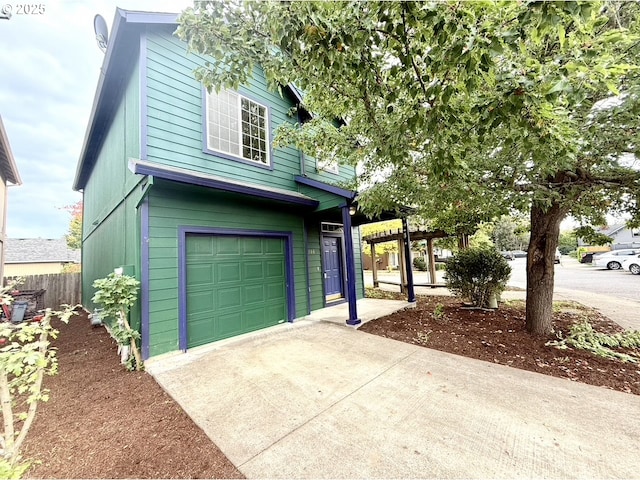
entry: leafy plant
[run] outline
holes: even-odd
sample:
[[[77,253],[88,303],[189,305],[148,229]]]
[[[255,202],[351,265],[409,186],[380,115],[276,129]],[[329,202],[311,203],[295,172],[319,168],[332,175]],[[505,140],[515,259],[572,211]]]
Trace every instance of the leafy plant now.
[[[432,313],[432,317],[437,321],[441,322],[445,320],[446,320],[444,308],[444,304],[438,303],[434,309]]]
[[[640,352],[633,352],[629,354],[614,350],[613,348],[640,349],[640,331],[627,331],[622,333],[610,334],[606,334],[595,331],[589,322],[584,321],[574,324],[571,328],[569,334],[565,339],[561,337],[557,340],[547,342],[546,345],[555,347],[561,349],[565,349],[570,347],[586,350],[600,357],[619,360],[626,362],[637,363],[640,358]]]
[[[446,263],[447,281],[447,287],[456,295],[471,300],[474,306],[481,307],[487,307],[491,295],[497,295],[504,291],[511,272],[511,268],[505,259],[493,248],[470,248],[460,252]]]
[[[50,338],[56,338],[59,332],[51,324],[51,319],[55,316],[66,324],[74,313],[74,307],[63,305],[63,311],[54,311],[47,309],[41,320],[14,324],[7,322],[0,323],[0,400],[4,427],[0,443],[2,458],[0,462],[0,478],[19,478],[29,466],[28,462],[22,462],[19,454],[22,445],[35,418],[39,402],[48,400],[48,390],[42,387],[44,375],[55,375],[57,371],[57,362],[56,351],[50,345]],[[7,294],[15,287],[13,283],[0,291],[0,303],[9,305],[13,299]]]
[[[424,257],[415,257],[413,260],[413,264],[414,268],[420,271],[427,271],[428,269],[427,263]]]
[[[432,332],[432,330],[430,330],[426,332],[418,332],[415,340],[422,345],[425,346],[428,344],[430,336]]]
[[[130,276],[111,273],[106,278],[95,280],[92,286],[97,289],[91,301],[102,306],[104,318],[111,319],[116,322],[110,327],[110,333],[120,346],[130,346],[130,356],[124,362],[129,370],[143,370],[143,362],[136,341],[140,339],[140,334],[130,327],[127,317],[130,310],[137,300],[137,291],[141,282]],[[133,359],[129,358],[132,354]]]

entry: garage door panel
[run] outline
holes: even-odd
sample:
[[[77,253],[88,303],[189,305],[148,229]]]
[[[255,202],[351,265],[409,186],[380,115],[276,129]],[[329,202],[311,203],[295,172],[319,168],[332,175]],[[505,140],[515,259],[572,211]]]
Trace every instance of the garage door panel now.
[[[187,268],[187,274],[190,279],[190,284],[195,286],[196,285],[203,285],[201,284],[209,285],[213,284],[214,279],[213,270],[210,265],[189,265]]]
[[[265,294],[266,300],[270,301],[274,301],[285,300],[286,296],[285,286],[281,284],[277,283],[270,283],[265,285]]]
[[[216,291],[216,300],[217,298],[216,307],[220,309],[234,307],[241,307],[242,303],[242,296],[240,291],[236,286],[231,288],[218,288]],[[214,306],[213,304],[210,309],[213,310]]]
[[[268,314],[268,310],[263,306],[253,308],[247,308],[244,312],[244,318],[247,330],[250,331],[259,329],[264,327],[262,319]]]
[[[244,332],[242,321],[243,313],[239,311],[235,310],[224,313],[222,311],[220,314],[216,315],[217,337],[216,339],[227,338]]]
[[[253,261],[249,262],[245,262],[243,266],[243,275],[242,279],[245,281],[262,280],[264,276],[265,269],[262,261]]]
[[[260,238],[244,238],[242,242],[242,250],[244,254],[252,255],[251,254],[257,255],[261,255],[264,253],[263,250],[264,241]]]
[[[264,242],[263,240],[264,249],[264,253],[267,254],[276,254],[282,256],[284,255],[284,242],[270,242],[268,241]]]
[[[214,308],[213,293],[210,288],[206,290],[201,292],[190,292],[187,296],[187,300],[190,307],[190,312],[194,315],[210,312]]]
[[[245,286],[242,288],[243,296],[243,301],[245,305],[250,304],[259,303],[263,303],[265,300],[264,290],[264,286],[260,284],[261,285],[255,285]]]
[[[279,278],[283,277],[285,273],[284,270],[284,263],[280,261],[269,261],[264,262],[266,263],[266,278]]]
[[[216,337],[210,318],[207,316],[200,318],[191,318],[189,324],[189,345],[191,347],[205,344],[214,341]]]
[[[239,261],[227,261],[215,264],[217,275],[217,284],[231,283],[235,283],[241,280],[241,267]]]
[[[284,304],[278,303],[273,305],[267,305],[265,308],[265,315],[274,318],[283,318],[283,319],[280,323],[284,322],[284,317],[285,317],[286,313]]]
[[[239,255],[241,252],[241,239],[238,237],[234,237],[220,236],[215,238],[217,245],[217,255]]]
[[[193,241],[188,242],[186,251],[188,256],[195,255],[211,255],[215,253],[214,246],[214,238],[207,236],[201,236],[197,237],[193,237]]]
[[[192,347],[285,322],[287,317],[287,308],[285,256],[285,241],[281,238],[245,237],[235,237],[220,235],[205,235],[193,234],[186,237],[187,263],[186,273],[187,303],[187,348]]]

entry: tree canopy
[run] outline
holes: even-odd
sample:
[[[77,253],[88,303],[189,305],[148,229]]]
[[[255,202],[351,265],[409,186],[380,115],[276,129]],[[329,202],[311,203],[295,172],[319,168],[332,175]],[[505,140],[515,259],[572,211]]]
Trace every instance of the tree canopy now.
[[[79,201],[74,204],[63,207],[71,216],[68,232],[65,236],[67,246],[72,249],[80,249],[82,244],[82,229],[83,207],[82,201]]]
[[[540,334],[550,328],[553,256],[557,245],[560,221],[570,214],[584,223],[600,223],[607,211],[618,210],[640,224],[638,156],[640,107],[639,56],[640,7],[634,2],[514,2],[510,1],[444,2],[282,2],[229,0],[222,2],[199,2],[181,15],[177,34],[188,42],[190,50],[208,55],[211,60],[195,74],[208,88],[236,87],[249,82],[259,67],[274,90],[291,83],[304,92],[304,106],[314,117],[303,125],[280,127],[276,140],[293,144],[318,157],[331,154],[362,169],[358,182],[360,207],[371,214],[409,204],[433,221],[433,226],[454,233],[513,210],[530,212],[531,240],[529,244],[527,326]],[[340,129],[335,127],[335,118],[343,119]]]

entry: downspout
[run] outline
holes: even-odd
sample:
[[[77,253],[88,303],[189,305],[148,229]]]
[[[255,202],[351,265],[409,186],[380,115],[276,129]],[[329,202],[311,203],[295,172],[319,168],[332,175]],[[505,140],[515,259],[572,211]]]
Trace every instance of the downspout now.
[[[300,172],[301,176],[306,176],[306,168],[305,163],[306,161],[305,156],[303,151],[299,149],[298,151],[299,153],[300,168]],[[300,116],[300,104],[298,104],[298,108],[297,115],[298,123],[301,127],[302,123]]]
[[[150,293],[149,282],[149,223],[149,201],[146,191],[140,206],[141,212],[141,233],[140,237],[141,245],[140,269],[141,283],[141,343],[143,360],[147,360],[150,355],[150,308],[149,297]]]
[[[308,237],[307,224],[306,219],[303,218],[303,238],[306,266],[306,278],[307,300],[307,314],[311,314],[311,300],[310,277],[310,265],[309,260]]]

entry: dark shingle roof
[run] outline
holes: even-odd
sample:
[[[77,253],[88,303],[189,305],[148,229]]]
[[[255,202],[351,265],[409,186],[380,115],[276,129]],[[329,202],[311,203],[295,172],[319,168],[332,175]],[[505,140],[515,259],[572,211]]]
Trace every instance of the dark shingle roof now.
[[[60,239],[29,238],[25,239],[7,238],[5,244],[5,263],[32,263],[61,262],[81,263],[81,257],[80,250],[75,250],[69,249],[64,238]]]

